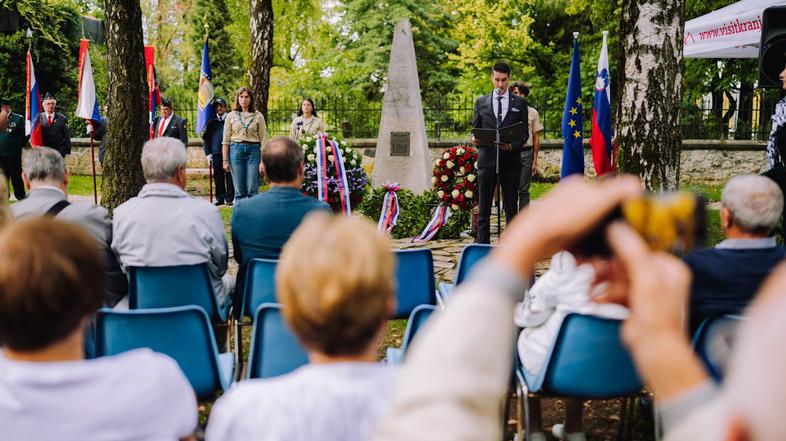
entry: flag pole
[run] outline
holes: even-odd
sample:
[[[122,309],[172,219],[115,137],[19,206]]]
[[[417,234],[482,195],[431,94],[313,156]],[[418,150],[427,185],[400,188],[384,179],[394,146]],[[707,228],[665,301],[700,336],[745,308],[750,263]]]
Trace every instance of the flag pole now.
[[[88,122],[92,129],[90,133],[90,148],[92,168],[93,189],[94,197],[94,204],[98,205],[97,194],[97,189],[96,166],[94,146],[94,138],[95,126],[92,120],[89,120]]]
[[[213,167],[212,156],[211,159],[208,163],[208,170],[209,192],[209,202],[213,204]],[[203,18],[204,28],[205,34],[204,41],[206,46],[208,41],[209,35],[209,24],[207,14],[205,14]]]

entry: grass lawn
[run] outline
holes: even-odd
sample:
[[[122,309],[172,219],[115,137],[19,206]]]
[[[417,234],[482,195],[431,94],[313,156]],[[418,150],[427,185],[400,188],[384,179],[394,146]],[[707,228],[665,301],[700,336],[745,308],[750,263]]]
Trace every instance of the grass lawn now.
[[[93,181],[92,176],[69,175],[68,194],[86,196],[93,195]],[[96,180],[97,191],[100,196],[101,193],[102,177],[97,175]]]

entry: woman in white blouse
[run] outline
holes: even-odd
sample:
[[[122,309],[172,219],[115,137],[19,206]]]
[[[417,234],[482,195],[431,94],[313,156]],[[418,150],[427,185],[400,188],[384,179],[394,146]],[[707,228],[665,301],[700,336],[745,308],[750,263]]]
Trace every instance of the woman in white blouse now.
[[[314,135],[326,131],[323,121],[317,117],[317,113],[313,101],[309,98],[305,98],[302,103],[297,116],[293,121],[291,127],[289,137],[295,140],[298,140],[307,135]]]
[[[362,441],[369,440],[379,418],[388,407],[393,395],[395,368],[379,363],[377,352],[389,317],[394,308],[394,260],[388,240],[368,221],[357,217],[349,218],[316,212],[307,217],[284,246],[277,269],[276,288],[287,324],[308,352],[309,364],[280,377],[242,381],[219,400],[213,407],[206,433],[207,441],[276,440]]]

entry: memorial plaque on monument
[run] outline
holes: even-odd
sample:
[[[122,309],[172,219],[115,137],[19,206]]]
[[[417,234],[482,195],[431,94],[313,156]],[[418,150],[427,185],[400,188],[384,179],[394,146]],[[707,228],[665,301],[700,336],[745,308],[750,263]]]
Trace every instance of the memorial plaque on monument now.
[[[390,132],[390,156],[410,156],[410,132]]]

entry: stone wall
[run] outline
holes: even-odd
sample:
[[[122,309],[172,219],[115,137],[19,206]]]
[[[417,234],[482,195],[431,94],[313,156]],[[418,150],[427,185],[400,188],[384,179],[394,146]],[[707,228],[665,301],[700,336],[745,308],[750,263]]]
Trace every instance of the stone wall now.
[[[681,156],[681,182],[692,184],[723,184],[732,176],[743,174],[759,173],[766,163],[764,154],[765,143],[744,141],[684,140]],[[541,143],[538,165],[539,172],[542,176],[555,179],[559,176],[562,153],[562,142],[558,140],[546,140]],[[91,174],[90,152],[88,139],[74,139],[72,154],[67,157],[67,166],[72,174]],[[206,174],[208,166],[199,139],[193,138],[189,141],[188,154],[188,167],[191,174]],[[370,170],[373,165],[376,148],[376,139],[355,139],[349,140],[355,148],[363,153],[365,169]],[[432,158],[436,159],[444,149],[458,144],[461,140],[431,140],[429,144]],[[585,144],[585,168],[587,176],[595,176],[589,146]],[[100,173],[100,166],[96,160],[97,173]],[[96,145],[95,153],[97,158],[98,149]]]

